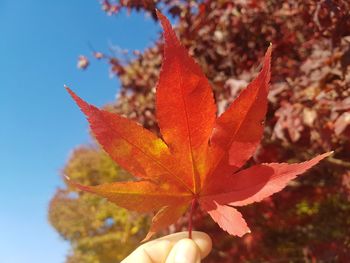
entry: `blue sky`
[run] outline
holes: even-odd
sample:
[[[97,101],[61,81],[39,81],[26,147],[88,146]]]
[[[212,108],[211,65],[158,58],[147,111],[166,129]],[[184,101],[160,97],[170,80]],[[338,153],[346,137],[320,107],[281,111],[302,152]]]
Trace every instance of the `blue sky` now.
[[[90,50],[87,43],[91,43],[97,50],[106,51],[110,42],[123,48],[142,50],[158,37],[159,26],[142,13],[129,15],[123,14],[116,17],[109,17],[101,11],[98,0],[60,0],[19,0],[0,0],[0,166],[1,189],[0,194],[1,209],[0,214],[0,262],[11,263],[33,262],[38,263],[58,263],[63,262],[69,247],[47,222],[47,209],[49,201],[56,189],[62,184],[59,175],[72,149],[81,144],[90,142],[86,120],[63,89],[63,84],[67,84],[87,101],[100,106],[114,100],[119,85],[117,79],[109,79],[108,66],[103,62],[94,61],[87,71],[83,72],[76,69],[77,56],[81,54],[88,54]]]

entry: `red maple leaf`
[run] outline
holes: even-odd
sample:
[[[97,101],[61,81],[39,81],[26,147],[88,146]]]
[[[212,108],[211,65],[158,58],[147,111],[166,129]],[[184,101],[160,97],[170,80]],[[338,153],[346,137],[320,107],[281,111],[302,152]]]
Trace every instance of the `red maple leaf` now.
[[[222,228],[232,235],[242,236],[250,231],[240,212],[233,208],[259,201],[281,190],[292,180],[330,154],[326,153],[318,156],[311,160],[298,164],[276,163],[256,165],[244,170],[238,170],[255,152],[263,133],[263,122],[267,107],[267,98],[270,76],[271,45],[267,51],[261,72],[241,93],[238,97],[222,115],[216,118],[216,108],[211,87],[206,77],[178,40],[168,20],[162,14],[158,13],[164,32],[165,43],[164,48],[164,60],[157,88],[156,102],[157,116],[162,138],[158,137],[138,124],[119,115],[102,110],[88,104],[67,88],[73,98],[87,117],[95,137],[112,159],[126,170],[136,176],[140,180],[133,182],[117,182],[94,186],[85,186],[72,182],[78,188],[104,197],[122,207],[142,212],[157,211],[146,239],[159,230],[173,223],[186,212],[189,207],[193,207],[197,204],[213,218]],[[190,213],[189,236],[192,230],[191,221],[192,213]]]

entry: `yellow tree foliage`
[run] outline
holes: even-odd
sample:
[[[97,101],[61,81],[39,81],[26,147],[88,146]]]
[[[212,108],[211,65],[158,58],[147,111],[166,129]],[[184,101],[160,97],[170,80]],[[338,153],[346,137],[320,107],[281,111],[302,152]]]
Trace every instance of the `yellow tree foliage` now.
[[[67,263],[96,263],[101,262],[106,263],[113,262],[118,262],[128,254],[140,241],[145,236],[147,232],[149,221],[147,216],[141,216],[118,207],[100,198],[93,195],[81,192],[68,186],[62,189],[58,189],[50,204],[49,213],[49,219],[51,223],[64,239],[68,240],[71,244],[71,251],[67,258]],[[63,174],[82,184],[93,185],[110,182],[130,179],[129,174],[122,170],[112,162],[109,157],[98,148],[84,146],[74,150],[66,166],[63,171]]]

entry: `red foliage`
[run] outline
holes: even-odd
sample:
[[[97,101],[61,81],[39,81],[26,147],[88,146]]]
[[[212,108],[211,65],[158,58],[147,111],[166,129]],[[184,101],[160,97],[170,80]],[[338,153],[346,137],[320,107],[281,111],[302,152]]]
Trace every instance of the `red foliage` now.
[[[264,139],[258,151],[250,162],[298,161],[307,159],[319,152],[334,150],[335,154],[309,176],[303,178],[289,187],[279,195],[269,200],[243,209],[249,225],[254,226],[255,231],[251,236],[238,240],[223,236],[210,221],[195,221],[195,228],[206,231],[213,237],[216,248],[207,262],[273,261],[304,262],[308,261],[333,262],[345,262],[350,256],[350,217],[349,192],[346,184],[350,165],[350,132],[349,128],[350,96],[350,3],[346,0],[327,0],[323,1],[309,0],[281,1],[277,0],[261,1],[257,0],[239,1],[179,1],[164,0],[151,2],[133,1],[120,1],[117,7],[141,10],[153,13],[154,7],[168,11],[178,19],[177,31],[184,44],[199,63],[214,87],[215,98],[221,113],[241,88],[255,76],[255,65],[270,42],[274,44],[272,80]],[[153,130],[158,131],[154,115],[154,90],[161,63],[161,41],[134,59],[122,64],[117,57],[118,67],[111,70],[121,79],[122,89],[119,98],[112,110],[125,114]],[[272,209],[276,213],[271,216]]]
[[[258,202],[283,189],[289,181],[313,166],[331,153],[326,153],[306,162],[297,164],[275,163],[256,165],[235,173],[254,153],[260,142],[263,131],[262,123],[267,109],[267,98],[270,79],[271,46],[266,53],[263,68],[259,74],[236,99],[222,115],[215,119],[216,109],[211,88],[208,81],[199,67],[189,55],[176,36],[168,20],[161,13],[157,13],[164,29],[164,60],[157,87],[157,117],[163,140],[155,136],[135,123],[117,114],[104,111],[86,103],[67,87],[68,91],[89,120],[91,128],[98,141],[111,158],[128,171],[142,180],[135,182],[117,182],[95,186],[88,186],[72,183],[81,190],[97,194],[124,208],[144,212],[159,210],[152,220],[151,228],[146,238],[150,238],[155,232],[177,222],[178,218],[191,206],[189,217],[189,234],[191,238],[193,210],[198,203],[203,211],[207,212],[220,227],[232,235],[242,236],[250,231],[242,215],[233,206],[242,206]]]

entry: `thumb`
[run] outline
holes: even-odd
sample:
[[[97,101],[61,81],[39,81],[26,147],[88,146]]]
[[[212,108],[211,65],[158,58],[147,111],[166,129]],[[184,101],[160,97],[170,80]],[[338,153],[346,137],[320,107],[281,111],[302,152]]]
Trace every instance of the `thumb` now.
[[[169,254],[167,258],[165,263],[200,263],[201,257],[200,251],[198,246],[197,245],[193,240],[186,238],[182,239],[175,244]]]
[[[178,262],[195,263],[200,262],[200,259],[206,257],[210,252],[212,248],[212,242],[210,238],[205,232],[192,231],[192,240],[187,238],[188,236],[188,232],[184,232],[176,233],[145,243],[139,247],[126,258],[121,263],[132,263],[136,262],[141,263],[173,263]],[[190,257],[195,261],[189,261],[189,259],[186,261],[180,261],[180,258],[184,258],[187,254]],[[197,261],[197,251],[199,254],[199,261]]]

